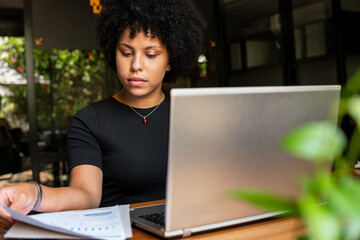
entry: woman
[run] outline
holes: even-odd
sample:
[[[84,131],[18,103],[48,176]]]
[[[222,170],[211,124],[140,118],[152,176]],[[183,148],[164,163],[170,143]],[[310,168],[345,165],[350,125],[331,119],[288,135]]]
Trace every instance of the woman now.
[[[193,4],[190,0],[113,0],[105,2],[98,24],[98,37],[100,46],[110,67],[114,68],[123,87],[120,91],[112,97],[91,105],[78,112],[72,122],[68,133],[67,146],[70,174],[70,187],[53,188],[40,185],[36,183],[20,183],[0,189],[0,201],[13,209],[26,214],[32,210],[43,212],[83,209],[161,199],[165,197],[165,183],[167,163],[169,100],[162,91],[162,83],[189,69],[200,54],[205,23]],[[0,227],[7,228],[13,224],[12,217],[0,206]]]

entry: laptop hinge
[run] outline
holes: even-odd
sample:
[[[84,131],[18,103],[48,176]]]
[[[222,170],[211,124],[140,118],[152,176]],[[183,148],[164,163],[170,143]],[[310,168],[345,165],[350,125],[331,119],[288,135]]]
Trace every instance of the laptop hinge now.
[[[186,237],[187,237],[191,236],[192,231],[190,230],[192,229],[183,229],[183,235],[181,236]]]

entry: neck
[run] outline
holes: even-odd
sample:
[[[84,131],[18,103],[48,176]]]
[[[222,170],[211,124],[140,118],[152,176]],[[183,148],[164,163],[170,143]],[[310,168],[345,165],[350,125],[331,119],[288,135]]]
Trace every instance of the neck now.
[[[138,97],[128,94],[122,90],[112,96],[117,100],[117,101],[135,108],[149,108],[154,107],[158,105],[164,100],[165,96],[163,92],[161,90],[160,92],[157,96],[147,97]]]

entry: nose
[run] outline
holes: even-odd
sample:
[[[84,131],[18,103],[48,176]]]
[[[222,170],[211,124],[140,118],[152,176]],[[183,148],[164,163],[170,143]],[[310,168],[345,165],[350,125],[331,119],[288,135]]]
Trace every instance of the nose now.
[[[131,64],[131,71],[133,72],[142,71],[143,69],[143,61],[140,54],[135,54],[133,58],[133,60]]]

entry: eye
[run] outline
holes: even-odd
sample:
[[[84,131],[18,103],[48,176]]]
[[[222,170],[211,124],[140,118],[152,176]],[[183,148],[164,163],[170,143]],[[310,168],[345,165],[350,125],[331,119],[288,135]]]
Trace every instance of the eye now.
[[[147,57],[151,59],[156,57],[158,55],[154,54],[146,54]]]
[[[132,53],[128,52],[121,52],[122,55],[126,57],[128,57],[132,55]]]

